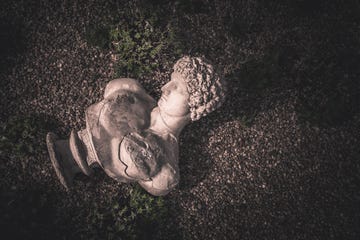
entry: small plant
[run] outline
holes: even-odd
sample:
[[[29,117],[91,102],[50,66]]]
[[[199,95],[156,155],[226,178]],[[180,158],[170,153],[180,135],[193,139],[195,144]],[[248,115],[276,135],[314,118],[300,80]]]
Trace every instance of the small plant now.
[[[89,44],[103,48],[109,47],[114,52],[115,66],[115,77],[131,77],[140,78],[145,75],[158,68],[164,63],[171,62],[183,53],[183,45],[177,36],[176,31],[174,27],[176,19],[164,18],[168,14],[164,14],[162,10],[150,4],[146,5],[138,3],[129,3],[123,8],[127,11],[118,11],[115,19],[119,19],[113,23],[108,23],[101,26],[91,26],[87,27],[85,38]]]
[[[119,237],[126,239],[148,239],[154,236],[159,226],[164,225],[164,223],[167,218],[168,210],[164,200],[162,197],[153,197],[138,186],[135,186],[130,190],[128,198],[115,200],[110,206],[103,209],[96,205],[95,206],[88,217],[90,223],[98,228],[103,232],[105,230],[104,235],[106,235],[108,239],[119,239]]]
[[[43,118],[36,116],[29,116],[23,117],[15,116],[9,118],[7,122],[0,122],[0,154],[10,154],[18,157],[22,157],[34,154],[39,147],[44,146],[44,141],[47,130],[49,125]]]
[[[130,192],[130,208],[137,214],[141,215],[143,219],[141,220],[146,221],[150,223],[159,220],[159,217],[166,215],[166,211],[164,199],[161,197],[156,197],[152,196],[146,192],[141,188],[139,186],[135,186]]]
[[[171,51],[173,56],[182,52],[179,44],[175,44],[176,41],[174,31],[169,23],[164,30],[156,26],[156,18],[145,18],[135,15],[128,21],[122,21],[111,28],[110,35],[111,45],[116,55],[117,60],[116,71],[117,77],[123,75],[127,76],[140,77],[159,67],[161,60],[166,57],[164,53],[167,51]]]

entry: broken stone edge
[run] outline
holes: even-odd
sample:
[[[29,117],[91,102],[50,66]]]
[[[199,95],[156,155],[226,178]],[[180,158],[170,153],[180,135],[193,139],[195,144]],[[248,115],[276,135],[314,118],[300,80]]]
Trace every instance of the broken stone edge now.
[[[69,190],[72,185],[72,181],[66,173],[64,169],[63,163],[63,159],[60,158],[62,157],[57,156],[56,151],[55,143],[58,139],[58,137],[55,133],[49,132],[46,137],[46,141],[48,150],[52,164],[55,170],[57,176],[61,183],[66,189],[67,190]]]

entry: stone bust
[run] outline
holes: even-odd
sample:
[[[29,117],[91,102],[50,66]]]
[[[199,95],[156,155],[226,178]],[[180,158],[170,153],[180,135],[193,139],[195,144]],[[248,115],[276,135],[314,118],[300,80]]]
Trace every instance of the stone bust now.
[[[88,107],[86,111],[86,129],[76,132],[72,131],[69,140],[59,140],[55,134],[48,132],[47,143],[50,156],[58,177],[63,185],[67,188],[71,186],[74,175],[80,172],[90,175],[93,167],[99,166],[103,168],[107,175],[120,182],[137,181],[145,190],[154,195],[165,195],[178,184],[179,178],[178,155],[179,157],[178,138],[181,131],[189,122],[198,120],[221,106],[225,97],[225,84],[215,71],[212,65],[202,58],[185,56],[176,62],[169,82],[162,87],[162,95],[156,106],[154,99],[148,95],[136,80],[127,78],[116,79],[109,82],[106,88],[103,100]]]

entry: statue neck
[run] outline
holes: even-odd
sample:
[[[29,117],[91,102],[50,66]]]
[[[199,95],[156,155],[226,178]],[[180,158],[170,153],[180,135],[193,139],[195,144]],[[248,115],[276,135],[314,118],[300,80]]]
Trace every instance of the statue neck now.
[[[180,133],[185,126],[191,121],[189,115],[178,117],[170,116],[160,110],[160,108],[158,108],[153,112],[158,116],[151,116],[152,119],[150,128],[155,131],[162,133],[169,132],[175,136],[177,138],[178,138]]]

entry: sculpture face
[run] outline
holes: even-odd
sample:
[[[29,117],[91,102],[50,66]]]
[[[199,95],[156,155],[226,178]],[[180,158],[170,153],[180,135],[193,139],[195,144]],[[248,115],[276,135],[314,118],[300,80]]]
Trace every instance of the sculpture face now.
[[[171,81],[162,87],[162,95],[158,103],[160,110],[170,116],[179,117],[187,115],[189,112],[189,107],[188,102],[189,98],[189,94],[187,89],[187,85],[182,75],[177,72],[173,72],[171,76]]]

